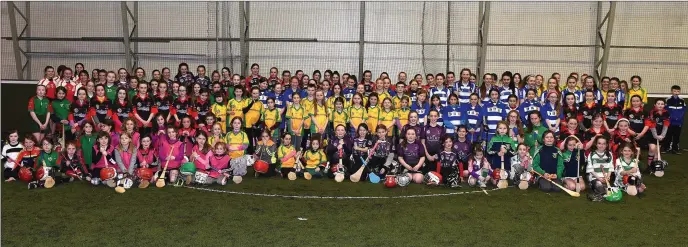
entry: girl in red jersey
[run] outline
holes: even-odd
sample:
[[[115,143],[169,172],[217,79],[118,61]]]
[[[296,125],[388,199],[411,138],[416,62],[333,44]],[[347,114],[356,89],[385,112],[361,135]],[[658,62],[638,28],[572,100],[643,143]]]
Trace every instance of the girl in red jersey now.
[[[630,143],[635,149],[636,145],[634,139],[635,134],[629,127],[630,124],[628,119],[622,118],[616,123],[615,129],[612,133],[611,143],[611,149],[616,156],[618,147],[625,143]]]
[[[113,113],[113,117],[112,118],[115,124],[115,129],[117,132],[121,132],[122,128],[123,121],[131,117],[132,111],[132,105],[129,100],[128,94],[126,88],[120,87],[117,91],[116,95],[116,99],[110,107]]]
[[[179,86],[178,93],[178,97],[174,101],[172,105],[171,113],[174,117],[175,125],[178,126],[181,124],[182,119],[188,116],[192,117],[192,119],[196,119],[196,115],[194,111],[193,103],[187,95],[187,91],[186,87],[182,85],[183,86]]]
[[[106,118],[111,119],[113,115],[111,108],[111,102],[106,96],[105,90],[105,86],[101,84],[96,86],[96,95],[91,99],[90,103],[89,114],[88,118],[93,119],[96,124],[97,129],[99,129],[98,123],[103,122]]]
[[[78,84],[78,82],[73,80],[74,79],[73,75],[73,71],[69,68],[66,68],[62,71],[61,78],[58,82],[59,85],[64,87],[67,91],[66,95],[66,99],[69,100],[70,103],[73,102],[76,90],[82,86],[81,84]]]
[[[655,108],[650,111],[649,116],[646,121],[646,125],[650,127],[651,135],[647,135],[647,142],[649,147],[648,156],[648,163],[646,164],[651,164],[654,159],[655,155],[660,151],[657,146],[658,141],[662,142],[666,136],[667,131],[670,123],[669,118],[669,112],[665,108],[665,100],[660,98],[655,100]]]
[[[40,86],[44,86],[46,90],[46,94],[45,96],[49,99],[54,99],[56,95],[56,88],[61,85],[59,85],[58,80],[59,79],[56,75],[55,70],[52,66],[46,66],[44,70],[44,78],[39,81],[38,84]]]
[[[13,169],[14,173],[17,173],[21,167],[26,167],[32,169],[36,166],[37,159],[41,151],[39,147],[36,147],[37,140],[32,135],[28,135],[24,137],[23,143],[24,149],[18,153],[16,159],[16,163]]]
[[[616,96],[616,92],[612,90],[612,91],[607,92],[607,103],[601,106],[601,111],[603,114],[604,122],[604,126],[608,129],[609,133],[614,133],[617,123],[619,119],[623,118],[623,106],[617,103]]]
[[[28,109],[31,119],[32,117],[31,127],[31,131],[33,135],[36,140],[42,140],[45,136],[45,132],[49,131],[49,126],[50,116],[52,111],[52,107],[50,103],[48,98],[46,98],[46,86],[42,85],[38,85],[36,89],[36,96],[29,99],[28,105]]]
[[[154,103],[154,100],[149,96],[148,91],[148,84],[144,82],[139,82],[137,87],[138,93],[132,100],[132,107],[133,105],[132,114],[133,118],[137,120],[138,127],[142,135],[148,135],[151,131],[153,125],[152,121],[156,113],[157,115],[157,108]]]
[[[592,126],[593,116],[597,115],[600,111],[599,107],[595,100],[594,92],[590,90],[584,91],[584,96],[585,102],[580,105],[578,115],[579,113],[578,119],[582,119],[582,126],[584,131],[587,131]]]
[[[579,130],[578,127],[579,123],[577,118],[575,117],[569,117],[566,121],[566,122],[565,126],[567,127],[562,126],[562,130],[560,133],[558,140],[559,141],[558,146],[560,150],[565,150],[566,146],[565,142],[566,138],[572,135],[576,136],[580,140],[584,140],[584,133]]]
[[[582,115],[579,115],[579,111],[576,102],[576,97],[574,93],[565,93],[563,103],[561,109],[561,121],[568,121],[569,118],[576,118],[579,125],[574,127],[579,130],[582,119]],[[561,131],[565,131],[569,126],[565,125],[561,125]]]
[[[588,150],[595,144],[593,140],[596,136],[601,135],[602,135],[608,140],[610,139],[610,135],[606,130],[603,124],[604,120],[600,113],[596,113],[592,118],[592,126],[586,131],[584,135],[583,142],[587,144],[585,144],[585,149]]]
[[[157,108],[158,113],[162,113],[165,119],[165,123],[169,123],[172,116],[170,113],[172,105],[173,100],[172,96],[167,93],[168,85],[166,82],[159,82],[158,87],[158,93],[155,97],[155,104]]]
[[[189,161],[194,163],[197,171],[204,171],[208,172],[207,169],[208,169],[209,159],[212,154],[212,149],[208,142],[208,137],[206,133],[202,131],[200,131],[195,134],[195,142],[196,144],[192,147],[191,152],[189,155]],[[191,180],[187,176],[187,181]]]
[[[647,118],[647,113],[644,111],[641,96],[635,95],[630,98],[631,107],[624,112],[624,118],[628,119],[630,123],[630,129],[636,134],[634,139],[638,146],[643,148],[647,146],[647,142],[646,135],[650,127],[646,123]]]

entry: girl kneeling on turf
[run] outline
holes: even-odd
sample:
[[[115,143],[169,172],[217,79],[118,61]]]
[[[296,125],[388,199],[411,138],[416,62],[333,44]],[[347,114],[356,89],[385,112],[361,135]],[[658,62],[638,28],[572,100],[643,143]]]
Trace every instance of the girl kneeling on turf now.
[[[292,171],[294,171],[294,167],[296,160],[297,153],[294,146],[292,142],[292,135],[289,133],[284,133],[282,136],[282,144],[277,150],[277,157],[279,160],[279,167],[282,178],[287,178],[287,175]]]
[[[77,145],[74,141],[70,141],[65,144],[65,151],[58,158],[58,163],[60,166],[61,172],[69,176],[68,180],[71,182],[76,178],[81,179],[85,178],[88,172],[82,158],[76,153],[77,149]]]
[[[532,158],[528,151],[528,147],[523,143],[517,144],[517,152],[515,156],[511,157],[511,167],[510,175],[514,184],[518,184],[522,181],[532,184],[531,176],[527,174],[533,170],[532,165]]]
[[[326,172],[325,167],[327,161],[326,156],[323,151],[321,147],[322,140],[318,134],[314,134],[310,139],[310,145],[309,150],[305,151],[303,155],[305,162],[305,172],[308,172],[313,177],[321,178]]]
[[[553,183],[557,183],[561,184],[561,180],[564,170],[564,162],[561,151],[555,146],[555,137],[553,132],[547,129],[542,136],[544,145],[535,153],[533,160],[533,169],[543,176],[538,178],[537,183],[540,189],[544,192],[558,192],[562,190],[558,187],[551,184]],[[551,182],[546,180],[546,178],[552,181]]]
[[[402,141],[397,149],[398,161],[408,173],[411,178],[413,182],[419,184],[423,182],[423,175],[421,171],[425,162],[425,148],[423,144],[418,141],[417,136],[416,130],[412,128],[407,130],[405,134],[406,139]],[[438,112],[434,111],[435,115]],[[436,115],[434,119],[436,120]]]
[[[642,193],[646,188],[645,184],[642,181],[642,176],[639,169],[639,162],[637,150],[633,149],[633,144],[629,143],[624,143],[619,148],[619,157],[616,161],[615,165],[616,169],[615,170],[616,178],[614,182],[616,186],[624,189],[629,195],[634,196],[638,193]],[[629,190],[630,185],[636,186],[636,191]],[[635,158],[632,156],[635,154]]]
[[[168,176],[170,183],[174,183],[179,173],[179,169],[182,163],[184,155],[182,146],[182,142],[178,140],[177,130],[174,126],[170,125],[166,129],[167,136],[158,140],[158,156],[160,159],[161,168],[164,169],[166,165],[168,173],[169,171],[169,176]]]
[[[490,178],[490,174],[492,174],[491,167],[489,162],[484,155],[484,151],[482,147],[481,143],[474,143],[472,149],[472,157],[469,158],[468,163],[468,169],[464,171],[463,176],[467,178],[469,186],[473,186],[478,185],[482,188],[486,188],[486,183]]]
[[[231,121],[231,126],[227,127],[232,129],[225,135],[225,139],[228,151],[231,158],[230,167],[231,172],[229,173],[233,176],[238,176],[240,177],[246,175],[247,166],[249,166],[247,156],[245,156],[245,152],[249,145],[249,141],[248,136],[245,132],[241,130],[242,126],[242,119],[239,117],[234,117]]]
[[[110,135],[107,133],[102,131],[98,133],[97,142],[94,147],[93,158],[93,163],[90,174],[93,176],[92,180],[96,180],[95,182],[91,181],[93,185],[98,185],[99,182],[101,182],[100,177],[100,172],[103,168],[110,167],[115,167],[117,166],[116,162],[114,158],[114,148],[110,144]]]
[[[204,170],[208,171],[208,178],[205,183],[209,184],[216,183],[222,185],[226,185],[228,177],[231,177],[227,170],[229,166],[230,160],[230,155],[227,154],[227,148],[225,142],[217,142],[214,147],[214,151],[213,155],[209,157],[208,162]]]
[[[327,144],[326,153],[331,166],[335,166],[339,164],[339,161],[341,158],[343,166],[349,170],[347,171],[352,173],[357,171],[351,169],[353,165],[350,158],[352,154],[353,148],[353,144],[351,140],[345,136],[346,132],[346,127],[342,125],[338,125],[335,129],[335,136],[332,141]],[[345,177],[348,177],[349,173],[345,173]]]
[[[264,129],[261,133],[260,139],[257,143],[256,152],[255,150],[254,159],[256,161],[262,161],[268,164],[268,171],[261,175],[269,176],[273,176],[275,173],[275,167],[277,162],[276,158],[277,144],[272,140],[272,136],[270,133],[274,131],[269,129]],[[256,176],[259,176],[260,173],[256,169]],[[271,104],[271,99],[268,99],[269,104]]]
[[[579,183],[580,192],[585,189],[585,183],[583,178],[580,174],[579,170],[581,166],[585,166],[585,151],[582,143],[578,142],[575,138],[569,138],[564,140],[564,144],[561,145],[565,148],[565,152],[563,153],[564,165],[564,183],[567,189],[574,191],[576,191],[576,183]]]
[[[370,159],[368,162],[368,166],[371,171],[374,172],[383,178],[392,168],[392,163],[394,156],[392,152],[392,147],[393,143],[389,141],[388,132],[388,128],[380,123],[377,128],[377,134],[374,139],[374,148],[372,151]],[[363,157],[364,160],[368,157]]]
[[[148,135],[141,137],[141,145],[137,151],[137,162],[140,168],[149,168],[154,173],[158,171],[159,167],[159,161],[156,152],[152,146],[152,138]],[[150,182],[154,182],[152,177]]]
[[[593,195],[589,195],[591,200],[596,201],[602,201],[607,189],[606,183],[610,180],[611,171],[613,170],[613,158],[611,153],[608,149],[608,138],[602,135],[598,135],[592,140],[595,146],[594,151],[591,151],[587,158],[587,164],[586,173],[588,173],[588,179],[590,183],[590,187],[595,194]]]
[[[459,160],[459,155],[453,149],[453,140],[449,135],[445,135],[442,139],[443,147],[443,151],[439,153],[439,158],[441,166],[440,171],[441,174],[444,179],[443,181],[445,185],[453,188],[460,187],[461,179],[460,174],[463,174],[463,164]]]
[[[190,155],[189,156],[189,161],[194,163],[194,164],[198,173],[200,171],[204,171],[207,175],[209,171],[208,168],[209,160],[213,154],[212,146],[209,144],[207,134],[202,131],[198,131],[195,135],[195,141],[196,143],[193,147]],[[191,177],[187,177],[187,182],[192,180]]]

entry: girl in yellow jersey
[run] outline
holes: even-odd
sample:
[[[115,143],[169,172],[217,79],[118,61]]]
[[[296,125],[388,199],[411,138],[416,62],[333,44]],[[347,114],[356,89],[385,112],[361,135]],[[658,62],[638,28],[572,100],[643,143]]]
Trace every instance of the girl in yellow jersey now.
[[[243,98],[244,92],[244,88],[240,86],[235,86],[234,90],[235,98],[230,100],[227,104],[227,117],[226,121],[228,126],[230,125],[230,121],[236,117],[238,117],[243,123],[244,115],[247,111],[249,105],[251,101],[247,98]]]
[[[370,128],[370,132],[375,132],[379,121],[378,119],[380,108],[378,105],[378,97],[377,93],[374,92],[369,95],[368,99],[368,103],[366,106],[368,114],[368,117],[366,123]]]
[[[365,87],[363,84],[359,84],[356,88],[356,94],[360,94],[362,99],[362,106],[366,106],[368,102],[368,97],[364,96],[365,95],[366,95]],[[350,100],[349,105],[353,104],[353,101],[351,101]]]
[[[275,98],[271,97],[267,99],[267,108],[264,109],[261,115],[261,121],[263,122],[265,129],[270,134],[271,138],[275,143],[279,143],[279,127],[282,120],[280,112],[275,105]]]
[[[260,132],[259,120],[261,119],[261,113],[263,110],[263,104],[260,100],[260,91],[257,87],[251,88],[251,97],[248,109],[245,114],[245,130],[248,135],[249,142],[249,146],[247,151],[249,154],[253,154],[255,149],[256,143],[259,138]]]
[[[294,167],[296,160],[297,152],[295,148],[292,144],[292,135],[289,133],[284,133],[282,139],[282,145],[279,146],[277,150],[277,157],[279,164],[279,168],[282,178],[286,178],[289,172],[294,171]]]
[[[395,111],[393,107],[392,98],[385,98],[382,102],[382,106],[379,111],[378,116],[378,124],[383,125],[389,130],[391,130],[396,122],[396,116]],[[391,142],[392,136],[392,131],[388,131],[387,136],[387,141]]]
[[[225,105],[223,97],[224,97],[222,93],[219,92],[215,94],[215,101],[211,107],[211,111],[214,115],[216,120],[216,123],[219,123],[222,131],[222,133],[226,132],[227,114],[227,105]]]
[[[334,101],[334,108],[332,112],[330,113],[329,118],[329,125],[328,123],[329,134],[334,132],[334,127],[339,125],[348,126],[347,129],[351,128],[350,127],[349,122],[349,117],[347,111],[344,110],[344,98],[336,98],[338,99]],[[331,138],[332,137],[334,136],[331,134]]]
[[[409,104],[409,96],[405,96],[400,99],[400,108],[396,108],[396,118],[397,120],[395,124],[394,137],[394,143],[393,148],[395,148],[399,141],[400,134],[400,130],[409,122],[409,115],[410,111]]]
[[[304,152],[303,156],[306,165],[305,170],[313,176],[319,178],[323,176],[327,171],[325,167],[327,160],[327,158],[321,146],[321,140],[315,135],[311,137],[310,144],[310,148]]]
[[[226,143],[227,143],[229,155],[230,155],[231,159],[236,159],[243,156],[249,144],[249,140],[247,135],[242,129],[242,120],[238,117],[234,117],[231,121],[231,130],[226,134],[224,138]]]
[[[363,97],[361,93],[355,93],[352,97],[351,101],[351,105],[348,109],[348,114],[351,124],[350,128],[347,128],[349,133],[353,135],[358,128],[361,123],[365,123],[367,120],[367,111],[365,107],[364,108]],[[338,125],[332,125],[335,127]]]
[[[300,151],[301,140],[304,126],[304,120],[308,118],[307,111],[299,103],[301,99],[298,93],[293,93],[292,96],[293,104],[287,107],[287,111],[285,115],[285,121],[287,121],[287,131],[291,134],[289,139],[293,142],[293,147]]]
[[[214,146],[217,142],[222,142],[224,139],[223,131],[222,130],[221,123],[216,123],[212,125],[210,133],[208,139],[208,144],[210,144],[210,146]]]
[[[312,108],[311,107],[309,113],[311,124],[310,132],[312,136],[315,133],[321,134],[319,135],[323,136],[327,127],[328,120],[327,109],[325,103],[324,95],[323,91],[317,91],[315,94],[315,101]]]
[[[643,88],[641,87],[641,83],[642,81],[640,76],[635,75],[631,77],[631,88],[629,88],[627,93],[626,96],[626,102],[625,107],[626,109],[631,107],[631,103],[630,98],[631,100],[632,96],[636,95],[640,96],[641,100],[642,100],[643,104],[647,104],[648,101],[647,96],[647,91]]]

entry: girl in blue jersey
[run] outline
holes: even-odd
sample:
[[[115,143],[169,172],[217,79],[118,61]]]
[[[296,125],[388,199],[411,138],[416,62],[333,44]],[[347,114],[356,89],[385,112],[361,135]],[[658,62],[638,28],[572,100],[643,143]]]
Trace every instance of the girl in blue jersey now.
[[[521,119],[526,125],[529,121],[527,117],[529,112],[536,111],[540,111],[541,105],[541,104],[537,99],[537,90],[535,89],[528,89],[527,94],[527,98],[523,101],[519,107],[519,113],[522,119]]]
[[[583,100],[583,96],[582,98],[581,92],[577,87],[577,81],[576,77],[570,75],[567,79],[566,86],[561,92],[562,95],[566,95],[570,93],[574,95],[575,97],[575,103],[582,102]]]
[[[469,101],[471,93],[472,95],[476,91],[476,87],[474,83],[470,81],[471,73],[470,69],[465,68],[460,71],[460,80],[454,83],[454,88],[453,86],[454,93],[458,95],[460,104],[467,104]]]
[[[495,133],[497,128],[497,123],[506,119],[507,117],[507,109],[506,105],[502,103],[499,99],[500,95],[497,89],[490,90],[490,101],[483,105],[483,110],[482,115],[484,119],[485,125],[487,126],[486,137],[486,141],[489,142],[492,137]]]
[[[561,107],[558,94],[556,91],[549,90],[547,97],[547,103],[543,106],[541,110],[543,119],[545,123],[544,126],[551,131],[555,133],[555,137],[559,135],[560,118],[561,112]]]
[[[437,122],[438,125],[443,126],[443,118],[444,116],[442,115],[443,109],[439,96],[436,95],[431,97],[430,110],[434,110],[438,112],[439,114]],[[429,119],[426,119],[426,122],[429,122]]]
[[[446,133],[451,135],[452,137],[455,132],[456,127],[464,123],[462,121],[463,118],[461,108],[458,102],[458,96],[454,94],[450,94],[448,98],[449,105],[448,105],[443,108],[441,113],[444,117],[443,121],[444,121],[443,125],[446,129]]]
[[[478,94],[480,101],[481,105],[489,101],[489,93],[493,88],[497,88],[495,84],[494,83],[495,79],[492,74],[487,73],[483,77],[483,84],[476,90]]]
[[[501,80],[502,86],[498,88],[499,92],[499,99],[502,103],[506,104],[508,103],[508,99],[510,95],[516,95],[516,92],[515,83],[513,82],[511,72],[507,71],[502,74]]]
[[[442,149],[441,138],[446,132],[444,127],[439,125],[438,118],[439,112],[433,109],[432,108],[428,114],[428,124],[424,128],[423,132],[419,134],[421,142],[425,148],[424,152],[427,159],[425,166],[423,168],[423,172],[424,174],[430,171],[437,171],[437,162],[439,158],[438,155]]]
[[[451,91],[449,88],[445,87],[445,78],[444,74],[440,73],[438,74],[437,74],[435,78],[436,82],[435,86],[430,88],[430,95],[431,97],[436,95],[439,97],[441,105],[446,105],[447,103],[448,97],[451,93]]]
[[[582,90],[580,91],[584,92],[588,90],[592,91],[595,99],[595,103],[598,105],[602,105],[604,98],[601,91],[599,90],[595,81],[594,77],[590,76],[587,76],[584,81]],[[580,104],[584,98],[583,97],[579,103]]]
[[[508,97],[508,102],[506,105],[506,107],[507,111],[511,111],[513,110],[518,111],[518,108],[520,104],[520,101],[517,95],[513,94]]]
[[[463,122],[466,123],[469,134],[467,139],[471,140],[471,143],[475,143],[481,140],[483,129],[483,120],[481,115],[482,111],[482,107],[478,103],[478,95],[475,93],[471,95],[469,103],[462,106],[463,118]]]
[[[430,106],[428,102],[426,101],[427,99],[427,91],[423,89],[422,89],[420,90],[419,90],[416,96],[417,97],[417,101],[412,101],[413,103],[411,105],[410,110],[415,112],[418,113],[419,125],[423,126],[426,122],[426,118],[428,111],[429,113]],[[404,133],[406,132],[401,132]]]
[[[540,97],[540,101],[543,105],[547,102],[548,102],[549,95],[551,92],[555,92],[559,93],[559,89],[556,78],[550,78],[548,81],[547,85],[547,89],[544,91],[542,93]]]
[[[528,96],[528,92],[531,88],[535,90],[535,98],[539,98],[537,85],[536,78],[534,75],[529,75],[525,77],[526,85],[517,92],[518,95],[517,95],[520,100],[521,103],[527,100]]]

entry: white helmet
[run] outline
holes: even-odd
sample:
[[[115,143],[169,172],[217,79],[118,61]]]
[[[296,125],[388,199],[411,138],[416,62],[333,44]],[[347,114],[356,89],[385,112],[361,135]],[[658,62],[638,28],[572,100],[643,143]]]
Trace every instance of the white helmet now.
[[[397,176],[396,177],[396,181],[398,186],[403,187],[407,186],[410,184],[411,180],[408,174],[402,174]]]

